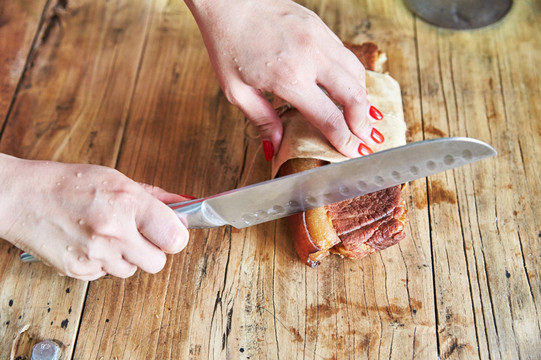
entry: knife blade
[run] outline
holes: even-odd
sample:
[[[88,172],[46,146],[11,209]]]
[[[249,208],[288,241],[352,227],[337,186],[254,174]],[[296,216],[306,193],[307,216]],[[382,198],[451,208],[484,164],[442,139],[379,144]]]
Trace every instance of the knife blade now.
[[[496,155],[495,149],[480,140],[462,137],[453,137],[427,140],[413,143],[338,163],[332,164],[240,188],[204,198],[186,201],[169,205],[188,228],[209,228],[230,225],[239,229],[288,216],[298,212],[304,211],[367,194],[478,161]]]

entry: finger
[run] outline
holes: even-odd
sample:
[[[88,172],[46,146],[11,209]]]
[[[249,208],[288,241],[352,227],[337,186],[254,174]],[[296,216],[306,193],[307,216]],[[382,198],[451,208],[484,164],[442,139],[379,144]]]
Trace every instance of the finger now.
[[[100,270],[100,271],[93,273],[85,275],[77,276],[72,276],[68,274],[67,275],[74,278],[85,281],[93,281],[98,279],[102,277],[107,275],[107,272]]]
[[[366,98],[366,90],[357,84],[352,83],[350,84],[341,86],[340,83],[346,83],[345,80],[334,79],[335,81],[327,81],[321,84],[328,92],[331,97],[343,106],[343,113],[345,121],[351,132],[366,144],[374,144],[374,142],[370,136],[370,132],[372,127],[372,120],[367,116],[369,104]]]
[[[88,258],[81,257],[78,265],[85,265],[85,260],[88,260],[88,266],[95,264],[100,264],[106,272],[119,277],[131,276],[135,271],[132,266],[127,266],[130,264],[150,273],[155,273],[159,271],[164,267],[166,260],[165,253],[141,234],[134,225],[124,227],[122,234],[115,236],[93,236],[91,240],[87,243]]]
[[[145,199],[141,199],[141,205],[136,209],[135,220],[137,228],[142,235],[152,243],[162,250],[167,253],[176,253],[182,250],[186,245],[189,237],[187,229],[174,212],[168,207],[151,196]]]
[[[367,99],[367,92],[365,86],[365,76],[364,69],[356,58],[345,63],[348,66],[341,69],[324,70],[319,73],[317,81],[329,94],[334,100],[343,106],[345,120],[350,130],[361,140],[367,144],[373,144],[377,143],[371,135],[373,122],[376,120],[369,116],[370,105]]]
[[[102,267],[101,262],[97,261],[90,261],[86,255],[80,253],[73,256],[71,255],[64,260],[64,265],[63,269],[60,273],[67,276],[81,280],[88,281],[92,281],[97,279],[107,274]]]
[[[351,158],[361,155],[366,155],[370,150],[366,146],[349,128],[342,113],[335,103],[314,83],[303,87],[301,91],[285,95],[279,94],[285,98],[305,116],[313,125],[317,127],[335,148],[344,155]]]
[[[127,262],[125,258],[121,258],[114,261],[110,261],[105,264],[103,268],[104,271],[109,274],[121,278],[127,278],[132,276],[137,270],[137,266],[128,261]]]
[[[138,267],[127,261],[122,255],[121,248],[127,243],[125,238],[122,239],[114,237],[100,236],[93,236],[87,243],[83,252],[78,251],[74,253],[69,262],[70,266],[70,272],[77,275],[84,278],[100,277],[106,273],[121,278],[126,278],[133,275]],[[129,247],[131,248],[133,244],[130,240]]]
[[[273,153],[278,150],[281,142],[283,132],[282,123],[275,110],[264,96],[256,90],[247,86],[239,86],[234,95],[236,105],[240,108],[253,125],[257,127],[262,139],[265,141],[270,141]],[[264,155],[270,155],[269,150]]]
[[[195,199],[196,198],[186,195],[182,195],[171,193],[159,187],[143,183],[138,183],[145,191],[159,200],[166,204],[170,204],[179,202],[187,200]]]
[[[161,250],[149,240],[144,237],[139,233],[135,233],[130,238],[130,246],[125,247],[123,250],[123,259],[128,262],[137,266],[146,272],[154,274],[162,270],[166,262],[166,257],[163,251]]]

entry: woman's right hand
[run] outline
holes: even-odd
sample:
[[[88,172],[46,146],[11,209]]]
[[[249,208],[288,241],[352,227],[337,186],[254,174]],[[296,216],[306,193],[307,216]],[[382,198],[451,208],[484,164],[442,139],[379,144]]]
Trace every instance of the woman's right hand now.
[[[94,165],[70,164],[47,161],[24,160],[0,154],[0,236],[19,248],[28,252],[56,269],[60,274],[84,280],[94,280],[106,274],[124,278],[133,275],[138,267],[150,273],[156,273],[164,267],[166,260],[165,253],[177,253],[186,246],[189,232],[172,210],[161,201],[178,202],[186,199],[152,186],[137,183],[112,168]]]

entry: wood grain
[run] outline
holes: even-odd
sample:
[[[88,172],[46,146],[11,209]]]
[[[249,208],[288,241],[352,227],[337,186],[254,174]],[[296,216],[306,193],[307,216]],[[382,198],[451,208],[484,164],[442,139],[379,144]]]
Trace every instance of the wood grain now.
[[[153,276],[140,271],[127,280],[108,277],[88,283],[62,278],[41,264],[20,264],[16,248],[0,242],[0,338],[11,344],[24,325],[30,326],[19,338],[16,356],[28,356],[32,344],[47,338],[61,342],[64,358],[87,359],[403,359],[536,359],[541,351],[541,203],[541,154],[541,75],[535,70],[541,57],[541,4],[533,1],[515,2],[510,14],[499,24],[473,31],[452,31],[435,28],[414,17],[399,0],[336,1],[302,0],[302,4],[315,11],[344,40],[355,42],[374,41],[388,54],[390,74],[400,82],[409,142],[444,136],[471,136],[492,144],[499,153],[498,157],[407,184],[406,197],[409,220],[406,238],[396,246],[358,261],[331,257],[315,270],[297,260],[284,220],[239,230],[228,227],[190,231],[191,241],[182,253],[169,256],[165,269]],[[28,158],[111,165],[137,181],[155,184],[173,192],[201,197],[268,179],[271,169],[263,157],[260,140],[240,111],[228,103],[218,85],[194,20],[181,0],[125,1],[64,0],[46,3],[38,0],[0,5],[0,34],[11,31],[13,41],[0,36],[0,115],[7,120],[0,141],[0,151]],[[10,358],[10,347],[0,348],[0,358]]]
[[[7,1],[0,3],[0,74],[3,74],[0,78],[0,129],[2,128],[11,104],[15,96],[17,87],[20,81],[27,62],[27,59],[38,30],[45,5],[47,0],[39,1]]]

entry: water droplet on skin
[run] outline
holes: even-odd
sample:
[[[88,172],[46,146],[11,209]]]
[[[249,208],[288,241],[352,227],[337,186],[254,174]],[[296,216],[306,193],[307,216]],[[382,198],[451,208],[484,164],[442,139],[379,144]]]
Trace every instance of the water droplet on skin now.
[[[232,60],[236,63],[238,63],[238,58],[235,58]]]
[[[238,67],[238,71],[241,72],[242,72],[243,68],[242,67]]]
[[[84,225],[85,223],[86,222],[82,219],[81,220],[80,219],[78,223],[80,224],[78,225]]]
[[[67,245],[66,248],[67,251],[72,251],[73,249],[73,247],[69,245]]]
[[[82,173],[81,172],[77,172],[76,175],[76,176],[80,178],[81,176],[82,178]]]
[[[270,61],[265,63],[267,67],[270,67],[272,64]]]

